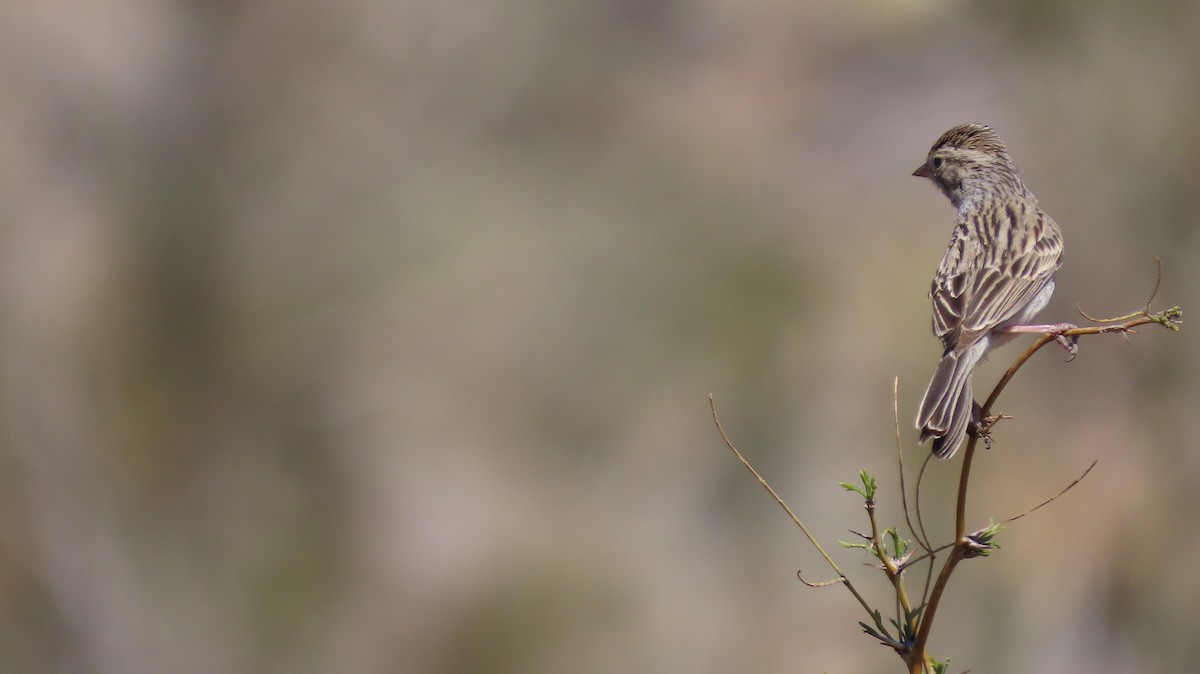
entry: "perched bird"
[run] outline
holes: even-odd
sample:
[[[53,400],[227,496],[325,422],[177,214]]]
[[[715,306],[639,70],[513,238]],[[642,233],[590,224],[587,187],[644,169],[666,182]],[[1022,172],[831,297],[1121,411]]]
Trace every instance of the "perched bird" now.
[[[972,391],[972,371],[990,350],[1013,338],[1017,332],[1048,332],[1053,326],[1023,326],[1046,306],[1054,290],[1054,276],[1062,262],[1063,242],[1059,226],[1040,208],[1035,197],[1024,184],[1003,143],[990,127],[979,124],[963,124],[946,131],[933,145],[925,161],[912,175],[930,179],[949,199],[957,211],[951,240],[933,279],[930,291],[933,312],[932,331],[942,342],[945,351],[922,399],[916,421],[922,443],[932,439],[932,452],[944,460],[953,456],[972,423],[979,423]]]

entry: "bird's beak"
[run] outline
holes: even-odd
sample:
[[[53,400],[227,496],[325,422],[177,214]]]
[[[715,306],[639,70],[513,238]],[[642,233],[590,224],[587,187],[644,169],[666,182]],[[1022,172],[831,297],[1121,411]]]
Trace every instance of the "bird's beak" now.
[[[931,178],[932,175],[928,166],[928,162],[919,166],[912,174],[913,176],[925,178]]]

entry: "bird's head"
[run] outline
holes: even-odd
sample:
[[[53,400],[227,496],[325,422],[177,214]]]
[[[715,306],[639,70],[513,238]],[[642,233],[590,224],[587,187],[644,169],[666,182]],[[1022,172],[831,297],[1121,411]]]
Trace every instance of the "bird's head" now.
[[[970,193],[1011,181],[1014,187],[1020,187],[1020,181],[1005,145],[989,126],[971,123],[956,126],[947,131],[933,144],[924,163],[913,172],[913,176],[929,178],[958,208]]]

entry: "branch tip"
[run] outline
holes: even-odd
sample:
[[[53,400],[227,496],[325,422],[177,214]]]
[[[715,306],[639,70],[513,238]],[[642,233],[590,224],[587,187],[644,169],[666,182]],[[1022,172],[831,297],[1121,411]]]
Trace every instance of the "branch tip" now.
[[[1053,496],[1048,498],[1032,508],[1024,512],[1001,521],[1000,525],[1008,524],[1034,512],[1056,500],[1081,482],[1093,469],[1098,463],[1098,459],[1094,459],[1084,472]]]
[[[1161,285],[1163,266],[1163,262],[1160,256],[1156,256],[1157,270],[1155,283],[1150,295],[1145,304],[1144,312],[1149,314],[1149,309],[1151,304],[1157,295]]]
[[[847,579],[843,576],[839,576],[830,580],[817,582],[811,582],[804,579],[801,570],[797,570],[796,577],[806,586],[812,588],[821,588],[828,587],[846,582]]]

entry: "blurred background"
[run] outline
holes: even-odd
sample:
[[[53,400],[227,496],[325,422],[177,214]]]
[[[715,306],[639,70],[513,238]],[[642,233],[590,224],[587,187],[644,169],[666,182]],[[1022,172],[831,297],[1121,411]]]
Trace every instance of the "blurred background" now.
[[[1049,322],[1126,313],[1142,306],[1164,261],[1160,306],[1200,307],[1197,227],[1200,207],[1200,5],[1193,2],[556,0],[495,2],[53,0],[6,4],[0,31],[0,424],[0,668],[6,671],[110,673],[168,672],[900,672],[897,656],[859,633],[862,611],[842,588],[806,589],[794,576],[831,577],[819,556],[719,441],[708,411],[712,392],[727,431],[887,615],[888,590],[862,554],[833,544],[866,527],[860,501],[836,486],[865,467],[880,477],[882,521],[900,525],[891,384],[899,376],[900,426],[910,468],[924,458],[910,420],[941,349],[929,331],[928,283],[947,242],[954,211],[929,183],[909,176],[941,132],[965,120],[993,124],[1068,241]],[[1085,340],[1074,363],[1052,348],[1038,354],[998,405],[1013,416],[975,461],[970,518],[979,527],[1035,506],[1099,459],[1093,474],[1056,503],[1006,529],[996,555],[958,567],[933,633],[932,652],[960,672],[1200,671],[1195,625],[1199,443],[1187,424],[1200,400],[1194,334],[1158,330]],[[932,466],[921,500],[935,540],[949,541],[956,462]],[[988,388],[1021,347],[999,351],[976,378]]]

